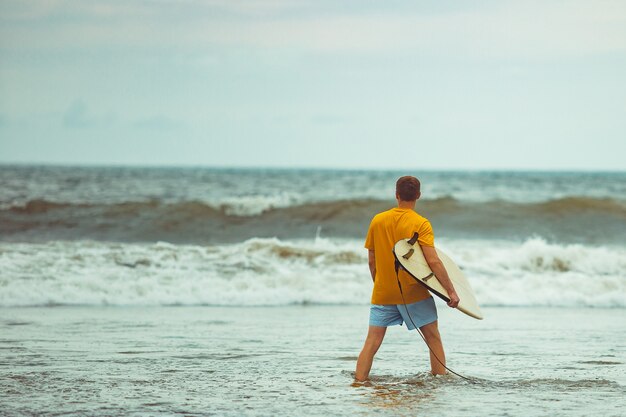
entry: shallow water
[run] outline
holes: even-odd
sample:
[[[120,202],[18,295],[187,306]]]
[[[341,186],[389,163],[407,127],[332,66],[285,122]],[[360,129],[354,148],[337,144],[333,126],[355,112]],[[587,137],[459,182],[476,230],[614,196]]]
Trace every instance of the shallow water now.
[[[359,415],[589,415],[618,416],[626,409],[626,249],[623,238],[626,231],[626,173],[419,172],[424,194],[416,209],[433,221],[437,244],[451,255],[469,277],[487,319],[480,323],[440,304],[441,327],[450,367],[473,380],[429,376],[428,351],[416,333],[392,327],[375,361],[370,384],[353,386],[352,371],[366,333],[371,286],[363,240],[372,215],[393,205],[393,184],[401,172],[302,170],[242,170],[139,168],[0,166],[0,415],[143,416],[196,415],[240,416]]]
[[[485,308],[485,321],[477,321],[439,305],[440,325],[451,368],[475,380],[473,384],[453,376],[429,377],[427,351],[418,335],[397,326],[391,328],[375,360],[370,386],[353,386],[352,371],[367,329],[368,306],[200,307],[44,307],[0,309],[0,404],[3,415],[226,415],[414,415],[419,413],[437,415],[593,415],[621,416],[626,405],[626,310],[620,309],[516,308]]]

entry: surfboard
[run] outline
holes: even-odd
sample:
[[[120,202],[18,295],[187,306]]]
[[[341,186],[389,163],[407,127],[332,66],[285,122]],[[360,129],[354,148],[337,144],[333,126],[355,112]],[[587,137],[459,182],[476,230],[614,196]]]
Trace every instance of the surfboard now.
[[[424,257],[416,236],[410,239],[403,239],[397,242],[393,249],[394,255],[401,267],[405,270],[417,281],[424,286],[432,293],[447,302],[450,301],[448,293],[433,273]],[[460,299],[457,309],[469,316],[477,319],[482,320],[483,316],[473,291],[467,279],[461,270],[457,265],[449,256],[439,249],[436,249],[438,255],[445,267],[457,293]]]

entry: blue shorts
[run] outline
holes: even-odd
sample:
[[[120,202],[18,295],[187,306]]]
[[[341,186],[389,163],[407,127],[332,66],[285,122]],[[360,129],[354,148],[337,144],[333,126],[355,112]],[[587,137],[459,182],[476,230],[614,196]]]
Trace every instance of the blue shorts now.
[[[372,304],[370,308],[370,313],[369,326],[375,326],[386,327],[394,325],[401,325],[405,322],[409,330],[415,329],[413,322],[418,328],[438,320],[437,312],[433,296],[427,299],[406,305],[406,310],[404,304],[394,305],[380,305]],[[407,308],[410,313],[413,324],[407,315]]]

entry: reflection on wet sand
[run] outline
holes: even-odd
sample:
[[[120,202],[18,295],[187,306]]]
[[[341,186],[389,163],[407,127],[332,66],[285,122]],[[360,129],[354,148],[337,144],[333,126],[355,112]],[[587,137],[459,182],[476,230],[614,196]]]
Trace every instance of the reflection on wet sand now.
[[[377,408],[394,409],[394,413],[400,413],[397,415],[402,415],[406,413],[414,414],[423,405],[432,402],[436,397],[437,390],[448,385],[453,385],[459,382],[459,379],[451,375],[441,376],[434,376],[428,372],[424,372],[413,376],[399,377],[387,375],[375,376],[364,382],[360,382],[354,381],[351,386],[359,389],[361,394],[364,398],[363,405],[373,408]]]

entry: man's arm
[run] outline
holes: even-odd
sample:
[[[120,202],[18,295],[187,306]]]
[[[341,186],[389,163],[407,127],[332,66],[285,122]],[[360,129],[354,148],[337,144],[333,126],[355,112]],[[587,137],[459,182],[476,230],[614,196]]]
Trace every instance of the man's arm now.
[[[425,258],[431,270],[432,270],[436,277],[448,293],[450,300],[447,305],[455,309],[457,307],[460,300],[449,277],[447,272],[434,247],[426,246],[421,246]]]
[[[375,281],[376,271],[375,251],[373,250],[368,250],[368,261],[369,267],[371,274],[372,280]]]

